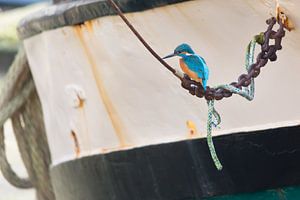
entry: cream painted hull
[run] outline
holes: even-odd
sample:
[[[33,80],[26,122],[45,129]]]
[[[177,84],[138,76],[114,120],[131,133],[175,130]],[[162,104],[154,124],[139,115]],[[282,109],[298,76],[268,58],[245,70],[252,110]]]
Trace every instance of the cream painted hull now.
[[[25,46],[30,65],[43,108],[48,139],[54,165],[64,161],[88,155],[97,154],[149,145],[202,137],[206,135],[207,106],[205,100],[192,96],[180,86],[180,82],[151,56],[139,42],[118,16],[108,16],[89,21],[82,25],[64,27],[44,32],[25,40]],[[246,46],[254,35],[266,29],[265,21],[275,9],[275,1],[246,1],[240,0],[220,1],[203,0],[187,2],[135,13],[125,14],[130,21],[161,56],[169,54],[179,44],[183,42],[191,44],[195,51],[204,57],[210,68],[210,86],[236,81],[238,75],[244,72],[244,56]],[[281,1],[296,24],[296,30],[287,34],[283,41],[283,50],[278,53],[278,62],[268,63],[256,81],[256,92],[254,101],[250,102],[238,96],[218,102],[216,106],[222,117],[221,129],[214,130],[214,135],[294,125],[298,125],[300,121],[299,91],[300,34],[297,28],[300,24],[300,4],[296,1]],[[196,134],[191,135],[186,122],[191,120],[196,126]],[[179,69],[177,58],[168,61],[171,65]]]

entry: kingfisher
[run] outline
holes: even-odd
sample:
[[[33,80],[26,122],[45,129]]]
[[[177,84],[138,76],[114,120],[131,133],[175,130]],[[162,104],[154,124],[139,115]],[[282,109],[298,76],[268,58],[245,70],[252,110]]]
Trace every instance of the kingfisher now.
[[[204,91],[206,90],[207,82],[207,81],[209,77],[209,69],[204,59],[200,56],[196,54],[193,50],[190,45],[184,43],[176,47],[173,53],[169,55],[164,57],[163,59],[166,59],[174,56],[178,56],[182,58],[179,59],[179,64],[183,72],[189,76],[192,79],[197,82],[201,83],[204,89]]]

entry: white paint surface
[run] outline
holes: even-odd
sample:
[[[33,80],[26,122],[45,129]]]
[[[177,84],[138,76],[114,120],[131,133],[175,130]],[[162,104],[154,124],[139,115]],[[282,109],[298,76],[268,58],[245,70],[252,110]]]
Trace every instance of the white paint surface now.
[[[194,121],[199,132],[197,137],[205,135],[207,108],[205,101],[192,96],[180,86],[180,82],[151,56],[128,29],[118,16],[110,16],[97,19],[80,26],[62,28],[45,32],[26,40],[25,45],[32,71],[42,103],[50,147],[54,163],[75,157],[74,142],[70,134],[72,129],[76,134],[81,151],[80,156],[106,152],[146,145],[188,139],[189,135],[186,125],[187,120]],[[235,81],[243,71],[245,47],[254,35],[266,29],[265,19],[269,18],[275,1],[213,0],[193,1],[126,15],[137,29],[161,56],[171,53],[176,46],[183,42],[191,44],[195,51],[204,57],[210,68],[209,86]],[[268,128],[279,125],[299,124],[300,110],[298,104],[300,96],[299,62],[300,33],[298,29],[287,34],[283,41],[283,50],[278,53],[278,61],[268,64],[256,81],[256,96],[253,103],[237,96],[216,103],[216,107],[222,116],[223,120],[220,130],[216,130],[214,134],[223,134],[232,131]],[[73,84],[83,89],[86,97],[82,107],[74,108],[70,103],[70,96],[65,92],[65,87]],[[280,1],[299,28],[300,17],[298,1]],[[178,59],[167,60],[173,66],[178,67]]]

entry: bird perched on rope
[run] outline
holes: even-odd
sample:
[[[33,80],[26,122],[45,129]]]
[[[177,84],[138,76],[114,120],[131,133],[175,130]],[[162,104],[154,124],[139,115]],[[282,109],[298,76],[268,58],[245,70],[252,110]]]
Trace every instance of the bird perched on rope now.
[[[181,44],[175,48],[174,53],[164,57],[163,59],[169,58],[174,56],[178,56],[181,57],[179,61],[180,66],[183,72],[189,76],[192,79],[197,82],[201,83],[201,84],[206,91],[207,81],[209,77],[209,69],[204,59],[200,56],[196,54],[188,44]]]

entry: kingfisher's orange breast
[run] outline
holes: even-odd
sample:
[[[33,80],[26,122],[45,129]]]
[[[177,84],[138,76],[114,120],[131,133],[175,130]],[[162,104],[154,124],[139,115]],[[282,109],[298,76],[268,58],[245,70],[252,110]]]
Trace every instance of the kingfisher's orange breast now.
[[[179,60],[179,62],[180,66],[183,72],[189,76],[189,77],[198,82],[202,82],[202,79],[198,77],[198,75],[194,72],[188,68],[188,67],[184,62],[182,58]]]

